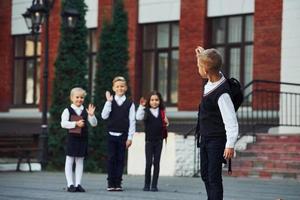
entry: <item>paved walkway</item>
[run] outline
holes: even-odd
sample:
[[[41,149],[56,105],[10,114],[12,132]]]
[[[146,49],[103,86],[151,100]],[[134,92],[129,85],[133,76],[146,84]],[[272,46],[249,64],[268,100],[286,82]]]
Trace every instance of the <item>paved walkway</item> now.
[[[35,172],[31,173],[27,172],[0,172],[0,200],[57,200],[61,199],[66,200],[81,200],[85,199],[90,200],[116,200],[120,199],[125,200],[200,200],[198,199],[206,200],[205,190],[200,178],[182,177],[160,177],[159,184],[160,192],[145,192],[140,189],[143,187],[143,176],[124,176],[124,192],[108,192],[105,190],[106,186],[106,175],[98,174],[85,173],[83,179],[83,186],[87,189],[87,193],[69,193],[65,191],[65,180],[64,173],[60,172]],[[224,185],[225,191],[224,200],[276,200],[280,198],[284,200],[300,200],[300,182],[292,180],[260,180],[252,178],[240,178],[224,177]]]

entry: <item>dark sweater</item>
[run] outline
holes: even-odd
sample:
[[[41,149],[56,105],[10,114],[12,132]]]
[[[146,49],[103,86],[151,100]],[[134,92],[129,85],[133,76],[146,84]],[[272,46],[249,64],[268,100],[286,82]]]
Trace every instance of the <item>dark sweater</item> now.
[[[115,100],[116,99],[113,99],[112,104],[112,109],[109,116],[108,120],[108,124],[107,127],[109,132],[116,132],[128,134],[129,126],[129,113],[132,102],[131,100],[126,99],[120,107]]]
[[[216,88],[209,93],[203,96],[202,102],[199,106],[198,119],[198,123],[200,131],[201,136],[226,136],[226,132],[221,113],[218,104],[218,100],[221,95],[225,93],[230,93],[230,89],[228,84],[227,81],[225,81],[222,83]]]
[[[162,133],[162,126],[163,128],[161,113],[159,109],[159,113],[158,117],[153,116],[153,115],[149,109],[150,108],[145,108],[145,118],[144,122],[145,128],[145,140],[148,141],[152,141],[163,140]]]

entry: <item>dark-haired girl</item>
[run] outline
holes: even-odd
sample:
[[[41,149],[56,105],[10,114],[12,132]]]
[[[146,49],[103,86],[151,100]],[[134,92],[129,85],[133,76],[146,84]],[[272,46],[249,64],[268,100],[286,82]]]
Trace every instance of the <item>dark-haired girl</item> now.
[[[158,191],[157,184],[159,175],[160,167],[160,160],[162,148],[163,140],[167,138],[167,132],[166,128],[169,123],[167,118],[165,114],[165,107],[160,93],[156,91],[152,91],[146,100],[142,97],[140,100],[140,105],[137,110],[136,117],[137,120],[144,120],[145,132],[145,152],[146,160],[145,177],[145,181],[143,191]],[[151,181],[151,170],[152,164],[154,168],[152,182]]]

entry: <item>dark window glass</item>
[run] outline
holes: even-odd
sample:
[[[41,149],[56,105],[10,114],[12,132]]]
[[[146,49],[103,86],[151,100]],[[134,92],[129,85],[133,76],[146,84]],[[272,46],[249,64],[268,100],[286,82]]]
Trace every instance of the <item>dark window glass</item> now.
[[[168,106],[176,105],[178,100],[178,87],[179,49],[179,27],[178,22],[172,22],[168,23],[151,24],[143,25],[143,42],[142,65],[142,95],[146,95],[153,90],[157,90],[161,93],[164,100]]]
[[[33,36],[35,35],[19,35],[14,37],[14,84],[13,82],[14,89],[13,104],[16,106],[35,105],[39,104],[40,86],[40,65],[41,45],[39,35]]]
[[[223,62],[222,71],[228,76],[234,77],[241,81],[244,86],[252,80],[253,60],[253,15],[246,14],[248,15],[232,16],[221,17],[215,18],[211,18],[212,26],[212,37],[211,46],[219,50],[223,57]]]

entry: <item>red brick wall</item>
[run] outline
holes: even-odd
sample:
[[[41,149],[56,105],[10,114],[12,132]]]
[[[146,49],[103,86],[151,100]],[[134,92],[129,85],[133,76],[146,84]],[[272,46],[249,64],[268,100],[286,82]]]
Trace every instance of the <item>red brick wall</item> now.
[[[280,81],[280,74],[281,52],[281,42],[282,20],[282,0],[271,0],[267,1],[263,0],[255,0],[254,26],[254,60],[253,79]],[[264,85],[260,84],[260,86],[271,90],[280,91],[280,85],[269,86],[271,85]],[[255,108],[255,99],[262,97],[255,97],[253,102]],[[256,89],[256,87],[253,88]]]
[[[49,44],[48,53],[48,61],[49,59],[48,66],[48,107],[50,107],[51,103],[52,90],[53,86],[53,82],[55,74],[55,68],[54,64],[57,56],[60,39],[60,31],[61,15],[60,17],[61,11],[61,2],[59,1],[55,1],[52,9],[51,10],[49,17],[49,35],[48,46]],[[41,67],[41,71],[40,78],[41,76],[40,85],[40,102],[39,107],[41,111],[42,108],[42,101],[44,93],[44,82],[43,78],[44,66],[45,50],[44,52],[45,44],[45,28],[43,25],[41,35],[42,43]]]
[[[198,73],[198,68],[197,68],[194,50],[197,46],[205,46],[206,38],[206,0],[200,1],[181,0],[181,6],[180,29],[180,45],[179,70],[178,101],[178,110],[196,110],[199,103],[202,90],[202,82],[201,78]]]
[[[132,96],[136,101],[139,97],[140,95],[139,91],[142,90],[139,88],[140,84],[141,73],[140,68],[141,61],[140,58],[142,56],[138,56],[136,55],[141,55],[141,49],[140,51],[141,45],[138,41],[141,41],[140,34],[140,30],[138,24],[138,0],[125,0],[124,2],[125,10],[127,11],[128,15],[128,26],[129,54],[129,58],[128,67],[130,79],[130,84]]]
[[[13,42],[11,34],[11,25],[12,5],[12,1],[0,1],[0,22],[1,26],[0,37],[0,66],[1,70],[0,77],[1,82],[0,87],[0,95],[1,99],[0,104],[0,111],[8,111],[10,106],[12,102],[12,98],[13,86],[12,87],[13,79]]]

